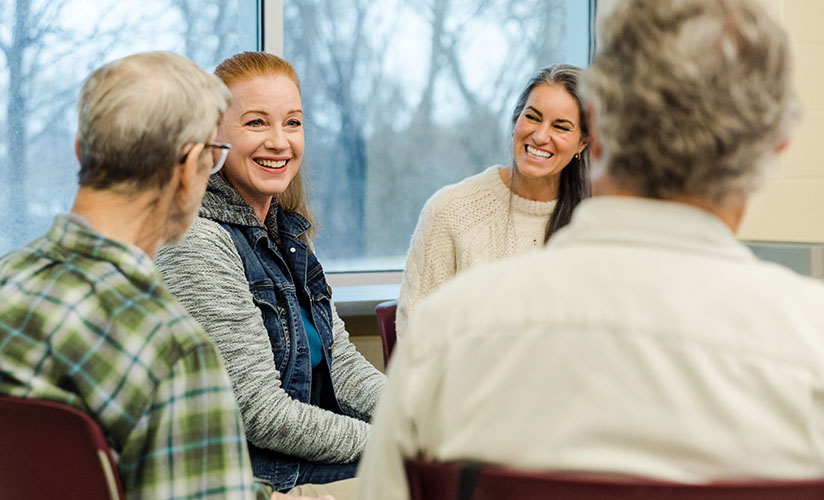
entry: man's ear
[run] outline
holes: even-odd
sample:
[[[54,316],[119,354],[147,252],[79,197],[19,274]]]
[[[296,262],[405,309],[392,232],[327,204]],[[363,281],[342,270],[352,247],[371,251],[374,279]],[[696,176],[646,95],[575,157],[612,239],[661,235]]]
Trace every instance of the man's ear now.
[[[75,137],[74,145],[75,153],[78,160],[78,162],[82,162],[79,149],[79,135]]]
[[[178,163],[175,167],[178,173],[177,178],[178,185],[175,190],[181,194],[188,195],[194,185],[198,179],[200,157],[206,145],[202,143],[190,145],[184,151],[184,157],[182,161]]]
[[[590,156],[592,160],[596,162],[602,158],[603,150],[597,130],[597,125],[595,115],[596,115],[592,104],[587,104],[587,118],[589,125],[590,136],[589,138]]]

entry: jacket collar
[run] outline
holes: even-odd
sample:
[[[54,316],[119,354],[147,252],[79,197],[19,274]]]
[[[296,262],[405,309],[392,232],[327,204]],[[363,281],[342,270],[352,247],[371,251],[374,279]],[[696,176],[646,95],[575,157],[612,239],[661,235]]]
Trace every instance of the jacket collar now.
[[[265,221],[260,220],[250,205],[246,203],[234,187],[219,174],[215,174],[210,177],[202,203],[199,215],[217,222],[265,229],[270,236],[278,239],[279,233],[284,233],[294,238],[298,238],[310,228],[310,223],[300,214],[280,210],[278,205],[274,200],[271,205]]]

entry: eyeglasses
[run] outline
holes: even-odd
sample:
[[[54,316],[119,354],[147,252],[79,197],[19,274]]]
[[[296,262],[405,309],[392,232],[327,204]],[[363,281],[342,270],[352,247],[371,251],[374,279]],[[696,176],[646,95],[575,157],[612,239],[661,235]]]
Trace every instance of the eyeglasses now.
[[[231,148],[231,144],[222,143],[214,142],[208,142],[205,146],[221,150],[219,160],[216,161],[215,165],[211,171],[211,175],[217,173],[223,166],[228,155],[228,153]]]
[[[210,175],[218,172],[223,167],[229,151],[231,148],[231,144],[222,143],[214,142],[208,142],[210,143],[205,143],[205,147],[220,149],[221,151],[219,160],[216,161],[214,166],[210,173]],[[188,156],[188,152],[182,156],[179,162],[183,164]]]

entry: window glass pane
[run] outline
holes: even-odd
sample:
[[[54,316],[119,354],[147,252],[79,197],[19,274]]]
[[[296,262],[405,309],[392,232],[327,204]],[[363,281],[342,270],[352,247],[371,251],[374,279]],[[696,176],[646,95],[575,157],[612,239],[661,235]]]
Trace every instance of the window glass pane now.
[[[209,72],[224,58],[240,50],[255,50],[257,46],[257,2],[236,0],[0,0],[0,107],[0,211],[0,255],[5,253],[44,233],[55,214],[69,210],[77,185],[78,164],[74,154],[74,137],[76,133],[76,97],[83,80],[94,68],[111,59],[146,50],[168,50],[187,55]]]
[[[530,75],[547,64],[563,62],[586,66],[589,46],[589,3],[583,0],[305,0],[284,2],[284,49],[286,58],[294,64],[301,78],[307,140],[304,167],[318,231],[316,248],[329,271],[401,269],[422,204],[436,189],[482,171],[492,164],[508,164],[511,154],[509,118],[516,96]]]

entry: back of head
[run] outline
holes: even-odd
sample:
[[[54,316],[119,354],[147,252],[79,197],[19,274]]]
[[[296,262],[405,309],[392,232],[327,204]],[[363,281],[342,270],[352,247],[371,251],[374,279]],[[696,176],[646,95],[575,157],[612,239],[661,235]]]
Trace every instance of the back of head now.
[[[171,178],[174,165],[180,160],[185,144],[209,141],[226,106],[229,95],[228,89],[218,78],[205,72],[187,58],[169,52],[151,52],[132,55],[104,65],[89,76],[81,89],[78,105],[78,144],[81,167],[78,180],[81,186],[97,189],[118,189],[130,192],[138,192],[162,186]]]
[[[756,0],[620,0],[611,11],[599,15],[595,60],[584,78],[585,92],[596,108],[595,127],[603,148],[603,164],[615,183],[646,197],[667,199],[682,196],[697,197],[719,203],[742,199],[763,182],[773,151],[786,140],[799,108],[791,88],[790,47],[783,29]]]

